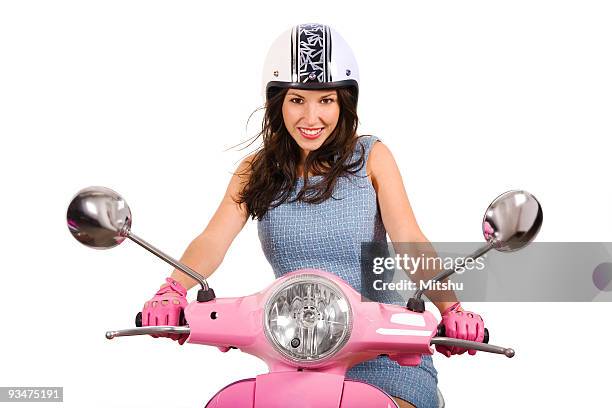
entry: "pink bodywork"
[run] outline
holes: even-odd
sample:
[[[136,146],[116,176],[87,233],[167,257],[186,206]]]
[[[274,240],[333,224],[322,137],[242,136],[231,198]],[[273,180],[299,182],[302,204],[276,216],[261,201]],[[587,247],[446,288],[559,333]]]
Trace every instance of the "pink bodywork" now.
[[[395,402],[383,391],[373,386],[360,381],[345,379],[340,375],[311,372],[287,372],[262,375],[254,378],[242,380],[229,385],[217,393],[204,408],[227,408],[231,407],[242,408],[335,408],[397,408]]]
[[[221,390],[208,404],[207,408],[248,407],[331,407],[395,407],[393,400],[381,390],[368,384],[345,379],[345,374],[352,366],[384,354],[402,365],[415,366],[420,364],[422,354],[434,354],[429,342],[437,331],[437,321],[431,312],[418,313],[409,311],[404,307],[373,302],[361,302],[361,295],[337,276],[320,270],[303,269],[285,275],[277,280],[265,290],[250,296],[235,298],[218,298],[210,302],[192,303],[185,308],[185,315],[190,327],[189,343],[217,346],[224,352],[233,347],[264,360],[268,365],[270,373],[235,383]],[[266,302],[274,290],[288,279],[304,274],[317,275],[329,279],[339,286],[350,303],[353,317],[350,337],[342,349],[325,361],[303,365],[290,361],[276,351],[264,333],[264,310]]]

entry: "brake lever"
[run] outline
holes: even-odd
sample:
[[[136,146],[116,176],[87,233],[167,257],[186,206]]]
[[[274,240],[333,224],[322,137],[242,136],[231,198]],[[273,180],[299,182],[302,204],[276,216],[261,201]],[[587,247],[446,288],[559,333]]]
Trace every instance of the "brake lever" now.
[[[479,342],[458,339],[446,337],[432,337],[430,344],[433,345],[441,345],[451,347],[453,346],[467,349],[471,349],[498,354],[502,354],[509,358],[514,357],[515,353],[514,349],[497,346]]]
[[[110,340],[116,337],[135,336],[139,335],[162,334],[190,334],[190,330],[189,326],[148,326],[144,327],[140,327],[128,329],[113,331],[107,331],[105,337]]]

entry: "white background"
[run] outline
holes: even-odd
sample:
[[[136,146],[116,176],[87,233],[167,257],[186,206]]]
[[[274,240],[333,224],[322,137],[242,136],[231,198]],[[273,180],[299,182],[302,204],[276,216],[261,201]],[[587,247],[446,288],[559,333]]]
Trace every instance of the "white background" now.
[[[606,1],[559,1],[365,2],[164,2],[150,1],[4,1],[0,6],[0,195],[2,271],[0,305],[0,386],[64,386],[66,407],[200,407],[224,384],[265,371],[265,365],[251,356],[191,345],[180,347],[167,339],[125,338],[110,342],[104,339],[105,330],[131,327],[134,315],[172,269],[131,242],[111,251],[94,251],[80,245],[68,234],[64,212],[76,191],[91,184],[109,186],[124,195],[134,213],[133,232],[178,258],[190,241],[203,229],[222,196],[231,171],[246,151],[224,150],[254,134],[262,115],[256,115],[246,129],[248,115],[260,105],[260,71],[267,48],[278,34],[295,23],[320,22],[334,26],[352,46],[361,66],[360,133],[375,133],[393,150],[419,223],[431,241],[480,241],[480,219],[485,208],[496,195],[514,187],[533,192],[543,205],[545,219],[538,241],[611,241],[612,195],[609,182],[612,93],[612,10]],[[611,304],[512,304],[466,304],[484,316],[494,343],[516,347],[515,359],[481,353],[474,357],[435,357],[440,386],[449,407],[572,406],[607,406],[611,394],[606,375],[612,359],[608,350]],[[254,222],[250,222],[234,243],[211,283],[219,296],[246,296],[272,282],[272,272],[261,252]]]

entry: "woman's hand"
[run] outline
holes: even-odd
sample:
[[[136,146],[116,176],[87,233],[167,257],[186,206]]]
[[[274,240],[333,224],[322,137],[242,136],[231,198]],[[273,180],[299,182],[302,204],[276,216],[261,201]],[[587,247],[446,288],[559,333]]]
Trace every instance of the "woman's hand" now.
[[[463,310],[459,302],[457,302],[442,313],[442,320],[441,324],[445,326],[445,333],[446,337],[473,341],[482,342],[484,338],[484,323],[481,316],[472,312]],[[447,357],[449,357],[454,354],[461,354],[465,353],[466,349],[453,346],[449,347],[440,345],[436,345],[436,350]],[[477,350],[467,350],[470,355],[474,355]]]
[[[186,307],[187,303],[186,295],[187,291],[180,283],[171,278],[167,278],[166,282],[150,301],[145,302],[142,312],[142,326],[176,326],[180,325],[180,318],[181,312]],[[189,336],[185,334],[160,334],[151,336],[156,337],[169,337],[178,342],[182,345]]]

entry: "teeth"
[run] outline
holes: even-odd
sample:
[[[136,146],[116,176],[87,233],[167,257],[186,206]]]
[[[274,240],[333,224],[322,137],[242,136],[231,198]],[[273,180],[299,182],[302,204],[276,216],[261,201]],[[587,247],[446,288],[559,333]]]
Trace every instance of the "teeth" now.
[[[320,133],[322,131],[322,127],[321,129],[312,130],[308,129],[300,128],[301,131],[306,134],[310,135],[314,135]]]

